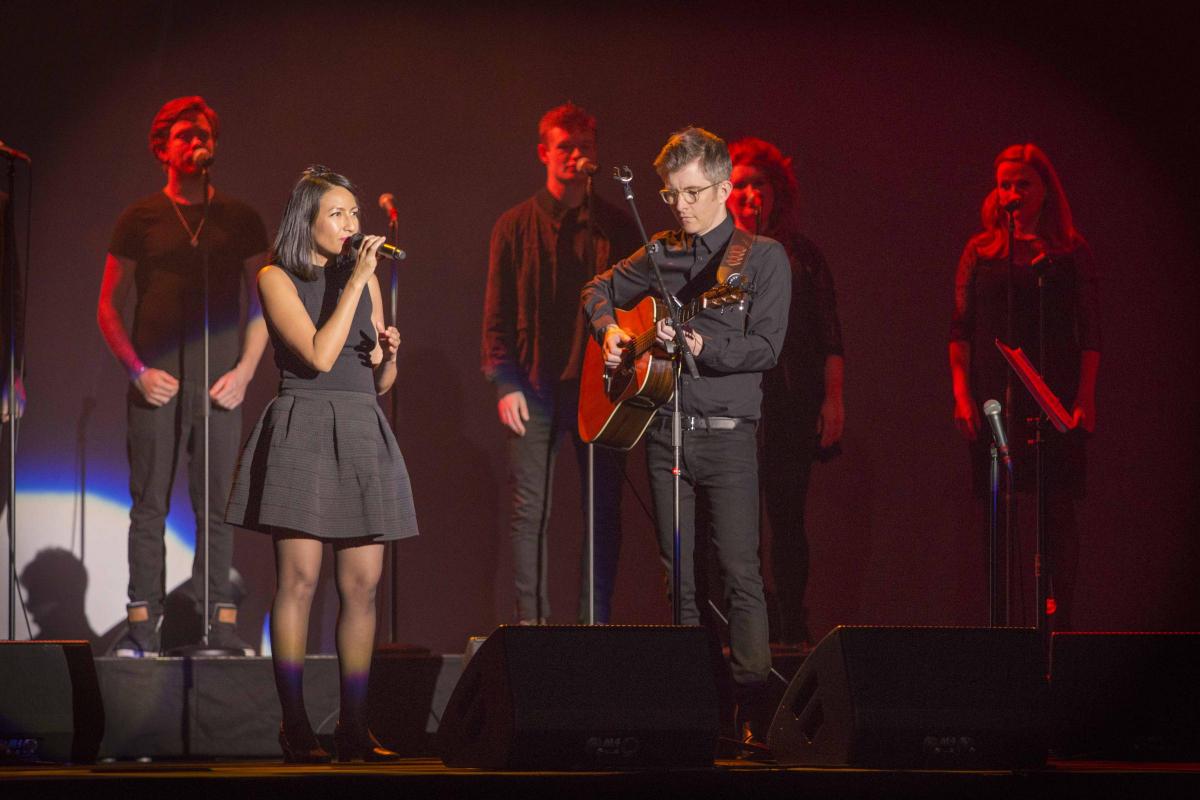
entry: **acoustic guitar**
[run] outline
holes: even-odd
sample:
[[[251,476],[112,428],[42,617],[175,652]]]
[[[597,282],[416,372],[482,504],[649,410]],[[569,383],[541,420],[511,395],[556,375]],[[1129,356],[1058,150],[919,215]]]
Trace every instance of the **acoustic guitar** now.
[[[671,399],[674,389],[673,366],[676,356],[666,352],[657,341],[656,323],[667,315],[661,300],[652,296],[644,298],[632,310],[615,310],[617,325],[628,331],[640,331],[624,348],[621,365],[611,370],[604,365],[603,346],[589,335],[581,374],[578,419],[579,434],[584,441],[626,451],[635,446],[652,420],[657,409]],[[722,282],[677,309],[676,319],[682,325],[703,311],[713,309],[723,312],[734,305],[744,311],[746,298],[754,290],[750,284],[743,285],[741,273],[733,273]]]

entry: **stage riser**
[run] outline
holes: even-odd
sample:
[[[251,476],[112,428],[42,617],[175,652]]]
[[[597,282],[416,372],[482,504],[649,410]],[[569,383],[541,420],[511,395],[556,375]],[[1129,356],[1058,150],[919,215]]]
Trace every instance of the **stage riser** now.
[[[243,658],[143,659],[97,658],[95,663],[107,722],[98,757],[119,759],[236,758],[277,758],[280,754],[277,739],[280,717],[270,657]],[[384,743],[406,756],[429,755],[431,737],[461,671],[461,655],[416,657],[377,656],[373,665],[369,693],[370,725]],[[305,664],[305,696],[309,715],[318,736],[331,736],[338,717],[339,700],[336,656],[310,656]]]

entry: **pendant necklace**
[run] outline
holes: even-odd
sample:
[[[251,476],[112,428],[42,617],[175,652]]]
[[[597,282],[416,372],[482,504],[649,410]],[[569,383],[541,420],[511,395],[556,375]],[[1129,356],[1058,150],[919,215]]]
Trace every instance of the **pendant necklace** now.
[[[189,240],[191,247],[196,248],[198,245],[198,238],[203,228],[207,218],[207,209],[205,209],[204,215],[194,232],[188,224],[175,200],[168,193],[168,197],[181,224],[189,236]]]

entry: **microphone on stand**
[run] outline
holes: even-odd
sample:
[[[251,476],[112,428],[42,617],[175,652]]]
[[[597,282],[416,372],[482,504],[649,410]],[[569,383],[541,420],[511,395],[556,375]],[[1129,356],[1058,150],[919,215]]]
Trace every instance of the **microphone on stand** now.
[[[196,148],[192,154],[192,160],[194,165],[200,168],[206,169],[211,166],[214,160],[214,156],[212,152],[205,148]]]
[[[581,157],[576,162],[576,171],[589,176],[593,175],[599,170],[599,165],[592,160],[586,157]]]
[[[990,399],[983,404],[983,411],[990,425],[998,454],[1008,470],[1012,468],[1012,460],[1010,454],[1006,435],[1001,417],[1002,406],[996,399]]]
[[[11,160],[22,160],[31,165],[31,157],[26,153],[20,150],[5,144],[3,141],[0,141],[0,155],[8,158]]]
[[[398,213],[394,204],[395,196],[391,193],[385,193],[380,196],[378,201],[379,207],[387,213],[390,222],[394,224],[398,223]]]
[[[1010,214],[1019,208],[1021,204],[1021,200],[1019,198],[1015,198],[1001,205],[1002,210]]]
[[[382,243],[377,251],[378,255],[397,261],[406,259],[406,251],[387,243]],[[357,250],[366,236],[361,233],[356,233],[347,242],[351,250]]]

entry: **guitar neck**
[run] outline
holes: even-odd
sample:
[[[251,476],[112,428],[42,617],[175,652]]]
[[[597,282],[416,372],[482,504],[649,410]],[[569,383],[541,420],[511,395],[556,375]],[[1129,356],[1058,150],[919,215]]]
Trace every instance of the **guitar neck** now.
[[[705,308],[704,296],[700,296],[687,303],[682,305],[676,314],[677,321],[681,324],[685,324]],[[636,355],[641,355],[652,347],[657,337],[656,327],[652,327],[633,338],[633,350]],[[656,299],[656,303],[661,307],[661,303]]]

